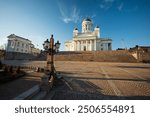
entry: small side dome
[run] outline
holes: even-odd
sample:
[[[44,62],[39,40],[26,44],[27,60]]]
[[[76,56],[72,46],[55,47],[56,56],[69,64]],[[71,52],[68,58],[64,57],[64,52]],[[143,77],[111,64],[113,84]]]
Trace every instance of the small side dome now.
[[[78,30],[78,28],[74,28],[74,30]]]
[[[99,28],[98,24],[96,27],[97,28]]]
[[[83,21],[90,21],[91,23],[91,18],[90,20],[87,16]]]

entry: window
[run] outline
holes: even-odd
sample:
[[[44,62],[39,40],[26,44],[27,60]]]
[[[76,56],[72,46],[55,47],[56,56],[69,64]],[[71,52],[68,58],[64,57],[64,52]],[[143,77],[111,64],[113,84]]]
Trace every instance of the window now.
[[[24,43],[22,43],[22,47],[24,48]]]
[[[9,39],[8,44],[8,46],[11,46],[11,41]]]
[[[86,31],[87,29],[87,24],[86,26]]]
[[[26,44],[26,48],[28,48],[28,44]]]
[[[12,42],[12,47],[14,44],[14,42]]]
[[[111,43],[108,43],[108,50],[111,50]]]
[[[18,42],[17,45],[18,47],[20,44],[20,42]]]

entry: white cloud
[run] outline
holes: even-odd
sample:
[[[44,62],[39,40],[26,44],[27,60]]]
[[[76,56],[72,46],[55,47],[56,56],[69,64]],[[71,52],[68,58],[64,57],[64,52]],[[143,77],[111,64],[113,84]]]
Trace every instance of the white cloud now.
[[[90,17],[92,18],[96,17],[96,14],[94,14]]]
[[[105,5],[103,4],[101,4],[99,5],[101,9],[104,9],[105,7]]]
[[[112,7],[112,4],[116,1],[114,0],[103,0],[99,6],[102,10],[103,9],[107,10]]]
[[[64,5],[66,4],[60,3],[60,0],[58,3],[59,10],[61,14],[61,18],[64,23],[68,23],[71,22],[76,23],[81,20],[80,11],[75,7],[71,7],[71,9],[69,9],[69,8]]]
[[[73,20],[70,18],[64,17],[63,20],[65,23],[68,23]]]
[[[123,2],[118,0],[119,1],[115,0],[103,0],[99,5],[100,8],[105,10],[109,10],[111,7],[115,7],[117,10],[122,11],[123,7],[124,7],[124,3]]]
[[[123,7],[124,4],[122,3],[117,7],[119,11],[122,11]]]
[[[77,23],[81,18],[79,10],[78,11],[76,7],[73,7],[73,10],[71,14],[71,18],[74,23]]]

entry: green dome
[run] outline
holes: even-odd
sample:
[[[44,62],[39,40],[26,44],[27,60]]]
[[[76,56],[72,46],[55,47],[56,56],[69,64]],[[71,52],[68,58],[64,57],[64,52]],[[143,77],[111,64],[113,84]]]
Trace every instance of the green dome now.
[[[83,21],[90,21],[91,23],[91,18],[90,20],[87,16]]]
[[[78,30],[76,27],[74,30]]]

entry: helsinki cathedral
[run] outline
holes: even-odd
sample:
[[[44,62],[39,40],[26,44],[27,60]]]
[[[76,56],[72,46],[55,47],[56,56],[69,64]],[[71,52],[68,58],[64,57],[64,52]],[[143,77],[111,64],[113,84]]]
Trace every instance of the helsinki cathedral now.
[[[71,40],[66,41],[65,44],[65,51],[88,51],[105,50],[112,50],[112,40],[108,38],[101,38],[100,33],[101,35],[100,31],[100,27],[98,26],[97,25],[94,29],[94,31],[92,31],[92,20],[90,18],[86,17],[82,22],[82,32],[79,32],[78,28],[75,28],[73,31],[73,39]]]

